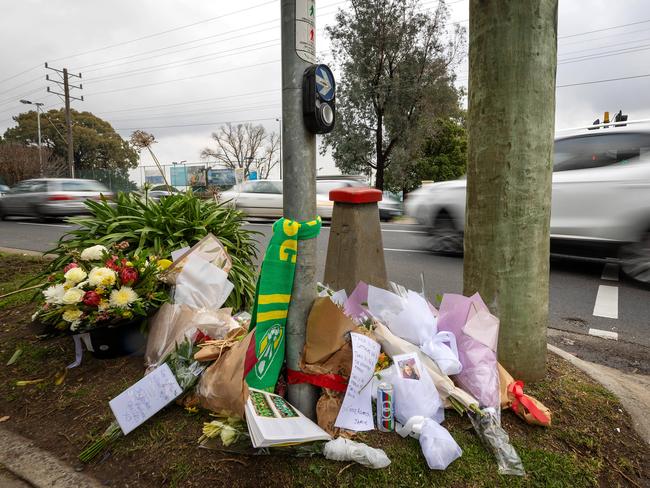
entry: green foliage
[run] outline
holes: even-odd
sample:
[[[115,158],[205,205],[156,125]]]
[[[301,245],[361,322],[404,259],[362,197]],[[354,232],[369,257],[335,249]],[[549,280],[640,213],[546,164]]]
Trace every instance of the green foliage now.
[[[322,153],[331,148],[337,167],[344,173],[376,174],[376,188],[384,189],[384,170],[401,161],[410,161],[421,145],[423,120],[443,116],[458,109],[460,92],[453,86],[454,76],[452,68],[464,42],[464,30],[459,27],[448,36],[445,26],[449,11],[442,1],[433,13],[422,9],[419,0],[390,0],[379,2],[372,0],[356,0],[353,9],[338,12],[335,25],[327,29],[341,76],[337,97],[337,123],[334,131],[323,138]]]
[[[113,128],[110,124],[89,112],[78,112],[72,109],[73,127],[73,144],[75,169],[80,170],[98,168],[117,170],[126,170],[137,166],[138,154]],[[67,145],[65,139],[65,116],[64,109],[47,111],[41,115],[42,145],[52,150],[54,156],[65,160],[67,156]],[[37,117],[36,110],[15,115],[14,120],[17,125],[5,131],[4,139],[9,142],[17,142],[21,144],[28,145],[37,143]]]
[[[257,232],[243,229],[244,219],[243,213],[225,204],[218,204],[211,200],[200,200],[189,192],[166,197],[158,202],[132,194],[118,194],[115,203],[106,201],[86,201],[92,215],[68,219],[78,227],[61,237],[56,248],[47,252],[57,255],[49,267],[48,271],[58,270],[70,260],[69,250],[76,248],[82,249],[97,244],[107,245],[126,240],[136,252],[146,256],[169,257],[172,251],[185,246],[191,246],[210,233],[218,237],[226,248],[232,260],[232,267],[229,278],[235,287],[225,305],[238,311],[252,305],[255,288],[255,259],[257,252],[254,236]]]
[[[465,174],[467,163],[467,131],[462,123],[452,118],[435,120],[423,141],[419,156],[409,161],[394,165],[387,171],[386,185],[389,190],[409,192],[419,187],[423,180],[442,181],[456,179]]]

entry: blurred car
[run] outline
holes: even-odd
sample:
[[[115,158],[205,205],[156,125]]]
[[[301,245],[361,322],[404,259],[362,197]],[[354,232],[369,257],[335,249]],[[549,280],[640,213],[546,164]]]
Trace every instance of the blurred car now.
[[[0,201],[0,219],[9,216],[32,216],[40,218],[51,218],[89,213],[89,210],[84,203],[87,199],[100,200],[102,196],[112,200],[113,195],[107,187],[95,180],[58,178],[42,178],[22,181],[13,186],[3,197]]]
[[[552,187],[552,206],[550,227],[552,246],[571,249],[570,254],[584,254],[602,257],[620,256],[622,271],[635,280],[650,284],[650,130],[613,127],[555,139]],[[406,213],[428,229],[430,250],[445,253],[459,253],[463,251],[466,196],[466,179],[429,184],[411,193],[406,200]]]
[[[154,200],[158,201],[162,198],[173,195],[175,193],[165,190],[152,190],[147,193],[148,197]]]
[[[9,187],[7,185],[1,184],[0,185],[0,197],[1,197],[9,191]]]
[[[238,209],[242,210],[248,215],[258,217],[282,217],[283,210],[282,180],[250,180],[243,183],[239,192],[234,188],[221,194],[220,201],[232,201]],[[334,179],[330,180],[317,180],[316,187],[317,214],[324,219],[332,219],[333,203],[329,199],[329,191],[333,189],[348,187],[368,186],[362,182],[352,179]],[[383,220],[388,220],[393,217],[402,214],[401,203],[389,197],[385,197],[379,206],[380,216]]]

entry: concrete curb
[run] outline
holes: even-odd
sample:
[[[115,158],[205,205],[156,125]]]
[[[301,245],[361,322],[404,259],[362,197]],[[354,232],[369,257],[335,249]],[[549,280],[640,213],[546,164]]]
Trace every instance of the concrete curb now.
[[[103,487],[100,483],[86,475],[78,472],[46,451],[41,449],[28,439],[18,434],[11,432],[5,428],[0,428],[0,465],[4,466],[8,471],[17,477],[38,488],[98,488]]]
[[[27,250],[12,248],[4,247],[0,247],[0,253],[12,254],[16,255],[17,254],[21,255],[37,257],[45,259],[52,259],[56,257],[55,255],[51,254],[43,254],[43,252],[37,251]]]
[[[650,376],[635,374],[627,374],[615,369],[583,360],[548,343],[548,350],[558,355],[586,373],[617,396],[631,417],[635,429],[646,443],[650,444],[650,417],[648,413],[650,409]]]

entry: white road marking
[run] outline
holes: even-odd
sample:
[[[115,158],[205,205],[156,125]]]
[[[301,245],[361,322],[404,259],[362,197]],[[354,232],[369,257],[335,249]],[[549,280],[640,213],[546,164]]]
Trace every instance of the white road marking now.
[[[604,267],[602,274],[601,279],[611,281],[619,281],[619,264],[614,262],[607,262]]]
[[[590,328],[588,331],[588,334],[594,336],[606,339],[614,340],[618,340],[618,333],[599,329]]]
[[[600,285],[598,289],[596,300],[594,307],[593,314],[595,316],[618,319],[618,287],[612,286]]]
[[[385,248],[382,250],[386,251],[399,252],[403,252],[422,253],[429,253],[429,251],[423,250],[403,249],[389,248]]]
[[[29,225],[46,226],[62,228],[69,228],[73,227],[72,225],[58,224],[53,224],[37,223],[21,222],[17,222],[17,224],[22,225]]]

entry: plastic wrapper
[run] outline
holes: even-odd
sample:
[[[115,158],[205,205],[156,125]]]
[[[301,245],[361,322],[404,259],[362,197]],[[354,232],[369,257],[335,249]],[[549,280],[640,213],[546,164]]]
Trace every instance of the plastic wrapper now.
[[[161,359],[174,350],[175,346],[187,337],[192,337],[198,330],[213,339],[220,339],[239,326],[237,321],[232,318],[230,309],[213,310],[209,309],[196,309],[186,305],[164,304],[150,321],[145,356],[145,366],[148,370],[162,363]]]
[[[446,402],[445,405],[450,405],[448,399],[450,396],[466,409],[473,409],[478,408],[478,401],[469,394],[461,389],[456,387],[451,379],[446,375],[442,373],[434,361],[425,354],[415,345],[394,335],[387,327],[380,323],[376,323],[374,331],[375,337],[380,343],[383,350],[387,354],[392,357],[396,355],[412,352],[416,352],[425,369],[434,383],[439,394],[442,400]]]
[[[164,277],[165,281],[170,284],[176,284],[177,279],[187,263],[190,257],[198,257],[222,270],[228,274],[232,266],[232,262],[226,250],[217,237],[210,233],[189,249],[175,251],[172,255],[174,262],[166,271]]]
[[[458,374],[462,368],[459,358],[454,334],[447,332],[438,332],[437,320],[434,314],[435,309],[418,293],[410,290],[406,290],[398,285],[392,284],[395,289],[399,291],[399,295],[383,289],[371,286],[368,289],[367,303],[370,314],[389,328],[393,334],[417,346],[437,363],[442,373],[447,374]]]
[[[493,408],[486,408],[481,411],[481,414],[470,413],[469,416],[476,433],[484,444],[496,458],[499,474],[508,475],[525,476],[525,471],[523,465],[519,456],[514,448],[510,443],[508,435],[500,425],[499,418]]]
[[[394,391],[394,407],[395,417],[397,421],[403,424],[407,423],[410,418],[420,416],[432,419],[439,423],[444,420],[444,407],[434,383],[425,368],[419,372],[420,380],[407,379],[403,378],[398,369],[396,364],[378,373],[381,382],[386,381],[393,385]]]
[[[362,443],[353,441],[339,437],[331,441],[327,442],[323,448],[323,453],[326,459],[337,461],[353,461],[370,468],[377,469],[384,468],[390,465],[391,461],[383,450],[370,447]]]
[[[202,308],[219,309],[224,303],[235,286],[228,279],[227,273],[221,269],[198,256],[191,255],[176,278],[172,301],[176,304],[184,304],[196,308]]]
[[[445,470],[450,463],[462,456],[462,450],[450,434],[444,427],[426,418],[420,430],[419,442],[424,456],[430,469]]]
[[[476,397],[482,407],[491,407],[499,413],[500,399],[500,393],[496,347],[498,339],[499,319],[490,314],[488,309],[478,294],[468,298],[461,295],[451,294],[445,294],[442,301],[438,321],[439,330],[452,332],[456,337],[459,358],[464,369],[453,379],[466,391]]]

